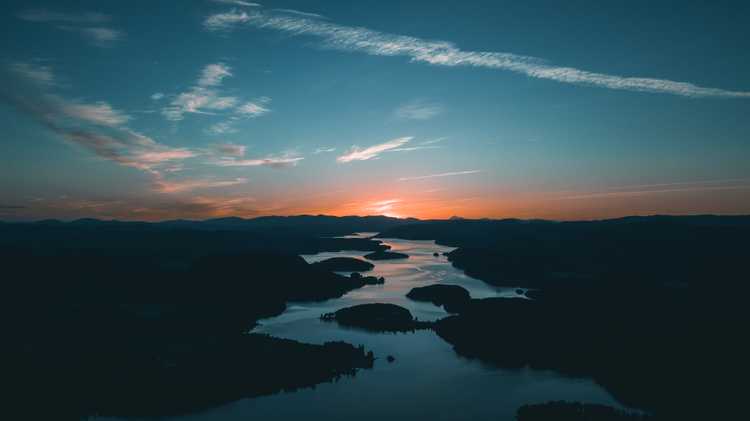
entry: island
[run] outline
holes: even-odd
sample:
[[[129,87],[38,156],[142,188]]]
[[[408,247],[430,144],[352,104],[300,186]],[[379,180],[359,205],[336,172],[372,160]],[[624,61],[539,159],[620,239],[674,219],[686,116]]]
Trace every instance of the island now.
[[[406,259],[410,257],[407,254],[389,251],[382,250],[371,253],[367,254],[363,257],[369,260],[385,260],[402,259]]]
[[[547,421],[568,420],[572,421],[585,420],[608,421],[656,421],[656,418],[650,415],[617,409],[609,406],[585,403],[560,401],[553,401],[540,404],[530,404],[524,405],[517,410],[516,421]]]
[[[350,275],[350,278],[362,286],[367,285],[381,285],[385,283],[385,277],[367,276],[362,276],[359,272],[355,272]]]
[[[329,271],[338,272],[358,272],[369,271],[373,269],[374,265],[367,261],[350,257],[334,257],[317,262],[312,265],[322,268]]]
[[[328,321],[335,321],[343,326],[355,327],[370,331],[381,332],[399,332],[412,331],[418,329],[430,328],[433,323],[426,322],[422,322],[415,320],[409,310],[397,305],[385,303],[368,303],[340,309],[335,312],[321,315],[321,320]]]
[[[412,289],[406,296],[410,299],[416,301],[423,301],[430,302],[438,306],[443,306],[445,310],[451,313],[459,313],[467,304],[471,298],[469,292],[464,288],[458,285],[438,284],[421,287],[417,287]]]

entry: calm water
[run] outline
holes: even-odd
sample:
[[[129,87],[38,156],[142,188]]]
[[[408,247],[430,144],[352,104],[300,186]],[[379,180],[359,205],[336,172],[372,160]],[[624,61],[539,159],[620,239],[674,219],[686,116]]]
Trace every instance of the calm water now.
[[[494,288],[453,268],[442,253],[452,250],[429,241],[388,240],[383,241],[392,246],[392,250],[406,253],[411,257],[407,260],[378,261],[373,271],[366,273],[386,277],[385,285],[369,286],[351,292],[341,298],[319,303],[291,303],[284,314],[274,318],[262,320],[255,331],[312,343],[341,340],[357,345],[362,343],[378,357],[373,369],[359,371],[355,377],[342,378],[338,382],[322,384],[313,389],[242,400],[202,413],[179,417],[180,420],[212,421],[224,420],[287,420],[310,419],[343,420],[381,420],[387,417],[392,420],[512,420],[517,408],[523,404],[563,399],[607,404],[619,406],[607,392],[590,380],[565,378],[553,372],[527,369],[499,369],[457,356],[449,345],[431,331],[419,331],[415,333],[373,333],[339,327],[336,323],[319,321],[320,314],[357,304],[376,302],[390,302],[407,308],[421,320],[434,320],[447,315],[442,309],[429,304],[410,301],[404,295],[413,287],[440,283],[462,285],[475,298],[498,296],[515,296],[515,288]],[[312,262],[336,256],[360,257],[366,253],[351,251],[302,256]],[[384,358],[393,354],[396,362],[388,363]],[[499,326],[496,335],[504,334]]]

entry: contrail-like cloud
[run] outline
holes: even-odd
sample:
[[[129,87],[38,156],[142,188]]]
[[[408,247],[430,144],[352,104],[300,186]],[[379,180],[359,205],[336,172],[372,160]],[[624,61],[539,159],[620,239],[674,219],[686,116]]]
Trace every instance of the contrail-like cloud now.
[[[475,174],[481,172],[480,170],[468,170],[466,171],[450,172],[434,174],[420,176],[408,177],[403,177],[398,179],[398,181],[407,181],[422,180],[426,179],[447,177],[464,175]]]
[[[393,139],[383,143],[368,147],[363,149],[355,145],[346,153],[338,157],[337,160],[340,163],[348,163],[354,161],[363,161],[372,159],[378,157],[381,153],[395,150],[399,148],[410,141],[414,137],[403,137],[399,138]]]
[[[224,13],[208,16],[204,22],[204,28],[213,31],[229,30],[241,24],[263,29],[271,29],[294,36],[308,36],[320,38],[324,47],[343,51],[358,52],[380,56],[400,56],[409,57],[411,61],[443,66],[469,66],[509,71],[522,74],[529,77],[579,85],[640,92],[662,93],[688,97],[750,98],[750,92],[704,87],[689,83],[654,78],[628,77],[592,72],[575,68],[552,65],[539,58],[518,55],[510,53],[462,50],[451,42],[427,40],[415,37],[385,33],[361,27],[353,27],[341,25],[318,19],[265,12],[260,10],[232,10]]]
[[[648,184],[631,186],[613,187],[605,191],[584,193],[559,197],[554,200],[573,200],[628,197],[633,197],[657,194],[677,193],[686,192],[697,192],[735,190],[750,190],[750,185],[747,179],[728,179],[726,180],[714,180],[687,182]]]

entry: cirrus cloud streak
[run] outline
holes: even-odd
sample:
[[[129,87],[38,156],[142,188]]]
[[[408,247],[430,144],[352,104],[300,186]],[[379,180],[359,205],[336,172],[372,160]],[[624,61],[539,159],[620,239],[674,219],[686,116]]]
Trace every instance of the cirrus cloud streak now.
[[[228,30],[239,24],[246,24],[257,28],[274,30],[295,36],[309,36],[321,39],[323,47],[344,51],[357,52],[379,56],[402,56],[410,58],[414,62],[419,62],[442,66],[463,66],[488,68],[519,73],[532,78],[618,90],[669,94],[688,97],[750,98],[750,92],[704,87],[690,83],[662,79],[624,76],[593,72],[570,67],[553,65],[539,58],[501,52],[462,50],[451,42],[428,40],[416,37],[386,33],[362,27],[352,27],[304,17],[270,13],[258,10],[246,11],[234,10],[209,16],[204,20],[204,28],[213,31]]]

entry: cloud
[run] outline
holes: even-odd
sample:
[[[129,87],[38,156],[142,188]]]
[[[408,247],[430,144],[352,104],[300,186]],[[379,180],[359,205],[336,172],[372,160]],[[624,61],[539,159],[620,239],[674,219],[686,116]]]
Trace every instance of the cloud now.
[[[323,147],[321,148],[317,148],[314,152],[314,154],[327,153],[333,152],[337,149],[334,147],[332,147],[328,148]]]
[[[198,81],[198,85],[204,87],[212,86],[216,86],[220,84],[223,79],[228,76],[232,76],[231,68],[222,63],[217,63],[215,64],[210,64],[204,67],[201,77]]]
[[[225,121],[219,122],[212,125],[207,129],[208,133],[212,134],[217,135],[229,134],[238,132],[238,130],[233,126],[234,120],[229,120]]]
[[[16,17],[30,22],[43,23],[57,23],[56,28],[62,30],[76,32],[80,34],[94,45],[100,47],[110,47],[115,42],[123,38],[124,32],[111,28],[100,25],[111,20],[111,16],[94,12],[72,13],[65,13],[55,12],[43,9],[21,11]],[[98,26],[86,26],[96,24]]]
[[[215,3],[227,4],[246,7],[259,7],[262,5],[258,3],[249,2],[241,0],[210,0]]]
[[[165,95],[163,93],[159,92],[153,94],[149,97],[153,100],[156,101],[163,99]]]
[[[371,212],[388,216],[393,216],[392,211],[395,205],[402,201],[399,199],[390,199],[386,200],[378,201],[367,204],[364,206],[364,210]]]
[[[239,197],[205,196],[201,195],[188,197],[173,196],[169,195],[167,200],[159,203],[128,209],[124,212],[120,211],[128,218],[132,218],[134,214],[140,219],[159,220],[177,218],[191,218],[202,219],[211,217],[232,216],[241,216],[245,217],[259,215],[255,198],[245,196]]]
[[[107,46],[116,41],[122,38],[123,32],[109,28],[101,27],[96,27],[94,28],[87,28],[81,29],[81,32],[91,40],[97,45],[102,46]]]
[[[271,111],[262,105],[257,103],[252,102],[248,102],[238,107],[235,111],[238,114],[252,118],[261,116]]]
[[[443,109],[441,105],[420,101],[413,101],[397,108],[394,112],[395,116],[401,119],[410,120],[428,120],[442,113]]]
[[[0,100],[9,104],[21,113],[26,114],[70,144],[82,148],[98,157],[129,167],[138,169],[147,173],[156,180],[162,179],[161,171],[164,165],[172,165],[177,162],[198,156],[198,153],[186,148],[174,148],[158,143],[151,138],[123,126],[131,118],[103,101],[92,104],[69,100],[54,94],[47,93],[46,77],[41,79],[36,76],[31,65],[21,66],[22,69],[32,68],[31,72],[17,72],[19,66],[11,64],[6,78],[3,73],[4,69],[0,70],[0,79],[3,83],[0,87]]]
[[[380,154],[387,151],[398,148],[407,143],[413,138],[411,137],[401,137],[376,145],[363,149],[362,149],[355,145],[345,154],[338,157],[337,161],[341,163],[346,163],[354,161],[363,161],[375,158]]]
[[[164,193],[178,193],[195,190],[212,188],[227,187],[246,183],[248,179],[242,178],[237,178],[232,180],[218,180],[204,179],[169,181],[162,179],[158,179],[154,180],[154,188],[157,192]]]
[[[704,87],[689,83],[662,79],[623,76],[592,72],[575,68],[548,64],[543,59],[501,52],[462,50],[451,42],[426,40],[420,38],[386,33],[359,27],[351,27],[303,17],[253,10],[246,13],[233,11],[223,14],[209,16],[203,23],[206,28],[212,30],[228,30],[239,24],[247,24],[258,28],[275,30],[294,36],[307,36],[319,38],[325,47],[342,51],[357,52],[379,56],[407,56],[411,61],[440,66],[455,66],[478,67],[508,71],[525,75],[529,77],[579,85],[640,92],[661,93],[689,97],[750,98],[750,92]]]
[[[233,125],[242,118],[256,118],[272,111],[265,105],[272,100],[267,97],[261,97],[253,101],[245,101],[233,96],[223,96],[218,89],[225,78],[233,76],[232,68],[222,63],[207,64],[202,70],[197,83],[186,91],[176,95],[172,101],[166,107],[162,108],[162,116],[171,121],[180,121],[184,119],[186,114],[216,114],[220,112],[231,112],[232,116],[225,120],[213,124],[207,129],[207,133],[219,135],[237,132]]]
[[[164,194],[154,197],[150,197],[142,203],[133,200],[107,199],[98,199],[94,200],[72,197],[47,200],[37,204],[25,214],[35,217],[48,217],[52,215],[66,219],[70,219],[93,216],[105,219],[142,220],[160,220],[180,218],[203,219],[212,217],[231,216],[241,216],[246,217],[258,215],[256,200],[243,194],[239,196],[211,195],[204,193],[195,195]]]
[[[197,153],[185,148],[173,148],[160,144],[141,134],[125,129],[110,135],[95,132],[88,129],[57,129],[56,132],[69,142],[82,147],[100,157],[117,163],[121,165],[138,169],[146,172],[153,176],[160,177],[159,166],[170,161],[178,161],[190,158],[196,157]]]
[[[398,181],[408,181],[421,180],[435,178],[449,177],[456,176],[473,174],[480,173],[480,170],[465,170],[467,171],[450,172],[434,174],[420,176],[406,177],[399,178]]]
[[[246,151],[246,146],[229,143],[223,144],[217,144],[213,145],[214,150],[218,155],[226,157],[234,157],[236,158],[244,156]]]
[[[9,74],[1,93],[6,101],[28,113],[32,114],[36,119],[48,124],[70,119],[77,120],[97,125],[114,127],[125,123],[132,118],[121,111],[115,109],[106,102],[86,103],[73,100],[68,100],[54,94],[47,93],[46,89],[53,85],[52,81],[57,80],[50,67],[42,66],[36,66],[32,64],[23,62],[13,62],[7,68]]]
[[[324,16],[319,14],[307,12],[291,9],[278,8],[276,9],[272,9],[273,12],[277,12],[290,14],[309,18],[322,19],[328,19]]]
[[[58,26],[59,29],[80,33],[83,36],[93,45],[100,47],[110,47],[117,41],[124,37],[124,32],[105,27],[84,27],[62,26]]]
[[[214,31],[226,30],[231,29],[234,25],[247,22],[251,17],[246,12],[242,11],[233,10],[228,12],[211,15],[204,22],[204,26],[207,30]]]
[[[205,65],[195,86],[194,86],[187,91],[179,94],[170,102],[169,106],[163,108],[162,113],[164,117],[171,121],[181,121],[186,113],[195,113],[204,114],[211,113],[207,110],[213,111],[231,109],[237,105],[239,101],[236,97],[228,96],[221,96],[217,90],[208,87],[218,87],[224,78],[232,75],[230,68],[221,63]]]
[[[557,200],[571,200],[612,198],[625,197],[635,197],[656,194],[709,191],[736,190],[750,190],[750,185],[747,179],[730,179],[728,180],[717,180],[648,184],[632,186],[611,187],[608,191],[592,192],[562,196],[554,199]]]
[[[224,167],[244,167],[267,166],[274,168],[283,168],[296,166],[300,161],[304,159],[303,157],[289,156],[268,156],[268,157],[256,159],[229,159],[227,158],[218,160],[214,162],[216,165]]]
[[[20,19],[32,22],[62,22],[80,24],[93,24],[107,22],[112,18],[108,15],[94,12],[85,12],[76,14],[72,13],[65,13],[55,12],[43,9],[24,10],[17,15]]]
[[[47,66],[36,65],[24,62],[15,62],[10,64],[10,70],[19,76],[38,85],[43,85],[52,86],[56,85],[56,80],[51,68]]]
[[[414,146],[398,148],[392,149],[387,152],[404,152],[421,150],[430,149],[439,149],[443,147],[439,146],[433,146],[429,145],[431,146]]]
[[[445,141],[443,140],[447,140],[447,137],[440,137],[442,138],[438,138],[420,142],[419,144],[422,145],[433,145]]]
[[[62,113],[69,117],[86,121],[90,123],[106,126],[120,126],[128,121],[132,118],[120,111],[113,109],[107,102],[98,102],[94,104],[88,104],[61,100],[59,97],[50,96],[50,98],[58,98],[53,101],[59,102],[59,106]]]

